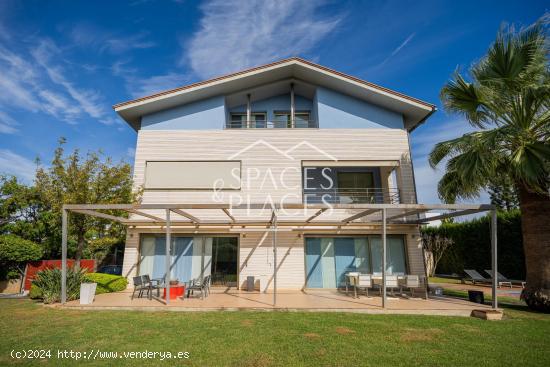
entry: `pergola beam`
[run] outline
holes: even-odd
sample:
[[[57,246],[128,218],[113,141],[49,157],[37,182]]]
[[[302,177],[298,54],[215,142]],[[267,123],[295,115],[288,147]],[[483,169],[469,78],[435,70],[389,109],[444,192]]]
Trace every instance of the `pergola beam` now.
[[[323,209],[320,209],[313,215],[309,217],[306,221],[306,223],[308,223],[312,221],[314,219],[320,215],[325,211],[328,209],[324,208],[321,208]]]
[[[134,209],[130,209],[132,210],[128,210],[128,212],[141,216],[149,218],[159,222],[165,223],[163,222],[167,221],[163,218],[158,217],[141,211]]]
[[[379,211],[379,209],[368,209],[342,220],[342,223],[348,223],[356,219],[361,218]]]
[[[335,203],[330,205],[322,204],[286,203],[288,204],[273,204],[274,209],[320,209],[324,208],[341,209],[376,209],[380,210],[384,208],[389,209],[403,209],[450,210],[466,210],[468,209],[482,211],[494,210],[495,206],[488,204],[339,204]],[[88,210],[117,209],[121,210],[140,209],[217,209],[223,208],[235,210],[260,209],[271,210],[273,206],[265,204],[243,204],[239,205],[223,204],[193,204],[185,203],[179,204],[174,204],[65,204],[63,209],[72,210],[77,209]]]
[[[222,208],[222,211],[229,217],[232,222],[236,222],[236,220],[231,214],[228,209],[224,208]]]
[[[200,223],[201,221],[201,220],[194,216],[180,209],[174,208],[166,210],[170,210],[179,215],[185,217],[189,219],[196,224]]]
[[[428,211],[430,210],[424,209],[414,209],[416,210],[408,211],[388,217],[387,218],[388,221],[395,219],[396,219],[409,216],[411,215],[420,214]]]
[[[119,217],[104,213],[92,210],[84,210],[74,209],[70,211],[72,211],[76,213],[93,216],[96,217],[104,219],[116,221],[121,223],[124,222],[128,220],[127,218]]]
[[[453,212],[439,215],[438,216],[430,217],[420,220],[411,222],[408,223],[412,224],[421,224],[437,220],[445,219],[462,216],[473,214],[480,212],[485,210],[475,209],[469,209],[465,210],[457,211]]]

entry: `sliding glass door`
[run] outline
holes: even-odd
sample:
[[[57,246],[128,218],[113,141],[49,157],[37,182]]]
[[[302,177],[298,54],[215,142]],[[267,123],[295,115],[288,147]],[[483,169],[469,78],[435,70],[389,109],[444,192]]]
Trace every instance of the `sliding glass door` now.
[[[224,271],[235,270],[234,278],[236,282],[238,238],[234,237],[223,237],[223,242],[217,237],[192,237],[173,235],[171,246],[171,259],[170,278],[182,282],[187,282],[193,279],[200,278],[212,274],[213,262],[213,246],[216,250],[217,243],[230,243],[234,245],[233,258],[230,260],[235,262],[232,267],[225,266]],[[140,251],[139,274],[142,275],[148,274],[152,278],[164,278],[166,266],[165,261],[165,248],[166,244],[164,235],[145,235],[141,236]],[[225,260],[229,262],[230,258]]]
[[[364,273],[382,272],[382,249],[380,236],[358,236],[356,237],[306,237],[305,242],[306,282],[308,288],[337,288],[345,285],[345,273],[352,271]],[[406,256],[404,236],[387,236],[387,273],[406,273]]]

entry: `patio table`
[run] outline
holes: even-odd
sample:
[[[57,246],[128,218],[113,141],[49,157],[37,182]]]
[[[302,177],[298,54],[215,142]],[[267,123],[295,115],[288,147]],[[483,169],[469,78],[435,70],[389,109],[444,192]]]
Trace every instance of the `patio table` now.
[[[184,297],[186,284],[181,282],[175,285],[170,285],[170,300],[173,300],[178,298],[179,297]],[[166,299],[166,288],[165,286],[163,294],[163,298]]]

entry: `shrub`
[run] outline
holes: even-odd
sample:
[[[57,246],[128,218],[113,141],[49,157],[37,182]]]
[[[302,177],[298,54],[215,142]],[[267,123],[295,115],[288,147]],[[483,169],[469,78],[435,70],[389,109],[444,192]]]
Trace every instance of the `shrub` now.
[[[26,262],[40,259],[42,255],[42,250],[41,246],[33,242],[11,234],[7,234],[3,235],[0,235],[0,275],[4,278],[11,279],[20,277],[23,273]]]
[[[60,302],[61,298],[61,269],[57,268],[51,268],[39,271],[36,275],[33,281],[33,285],[41,291],[44,303],[51,303]],[[67,271],[67,301],[78,299],[80,290],[80,284],[84,281],[85,271],[84,269],[79,269],[69,268]]]
[[[42,291],[40,288],[33,283],[30,288],[29,295],[30,298],[33,299],[41,299],[43,298]]]
[[[87,273],[85,276],[85,281],[90,282],[97,283],[96,294],[98,294],[122,291],[126,289],[128,282],[126,278],[122,276],[116,275],[107,274],[99,273]]]

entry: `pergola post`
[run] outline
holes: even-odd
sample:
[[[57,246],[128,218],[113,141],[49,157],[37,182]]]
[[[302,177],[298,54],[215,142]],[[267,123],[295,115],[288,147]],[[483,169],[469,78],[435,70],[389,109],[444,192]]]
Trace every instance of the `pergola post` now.
[[[166,305],[168,305],[170,301],[170,274],[171,258],[170,260],[171,253],[170,249],[171,245],[170,210],[166,208],[166,233],[165,256],[165,262],[166,272],[165,277],[166,301]]]
[[[387,213],[385,207],[382,211],[382,245],[383,249],[382,254],[382,286],[383,288],[382,307],[386,308],[387,297],[386,286],[386,270],[387,266],[386,261],[386,250],[387,252],[386,245],[387,247],[386,240],[386,235],[387,229],[386,227],[387,223],[386,217],[387,219]]]
[[[61,303],[65,305],[67,298],[67,254],[68,220],[68,212],[66,209],[62,209],[62,261],[61,268],[62,266],[61,281]]]
[[[497,294],[498,280],[498,273],[497,250],[497,210],[493,209],[491,212],[491,227],[490,225],[491,233],[491,253],[492,257],[491,261],[492,269],[492,308],[497,310],[498,304]]]
[[[274,287],[273,292],[273,303],[274,307],[276,305],[277,287],[277,216],[274,208],[273,210],[272,219],[273,217],[272,225],[272,229],[273,251],[274,264],[273,277],[273,283]]]

